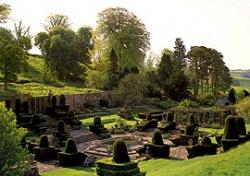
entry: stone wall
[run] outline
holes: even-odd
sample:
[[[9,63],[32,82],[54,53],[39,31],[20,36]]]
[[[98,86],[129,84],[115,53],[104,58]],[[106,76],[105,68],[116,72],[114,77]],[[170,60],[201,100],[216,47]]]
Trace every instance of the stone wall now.
[[[69,95],[65,95],[66,103],[66,104],[70,105],[70,110],[72,110],[76,108],[79,108],[89,106],[96,107],[101,106],[100,101],[105,102],[103,103],[107,105],[107,107],[113,107],[120,106],[124,103],[123,102],[119,95],[111,91],[105,91],[107,92],[93,93],[77,94]],[[29,95],[22,95],[18,96],[13,96],[8,98],[11,102],[11,106],[13,110],[17,99],[20,99],[22,103],[23,102],[27,101],[29,105],[29,112],[32,113],[43,113],[46,111],[46,107],[49,106],[49,100],[48,96],[40,97],[33,97]],[[61,103],[60,102],[60,95],[59,95],[55,97],[57,98],[57,104]]]

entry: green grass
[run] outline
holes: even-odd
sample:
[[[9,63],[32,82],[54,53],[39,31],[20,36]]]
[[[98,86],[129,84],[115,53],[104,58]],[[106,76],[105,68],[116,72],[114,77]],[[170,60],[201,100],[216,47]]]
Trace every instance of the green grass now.
[[[234,175],[241,176],[248,176],[249,174],[250,142],[242,145],[237,148],[225,153],[217,155],[211,156],[198,157],[193,159],[183,161],[163,159],[155,159],[147,161],[140,162],[139,166],[142,171],[146,171],[146,176],[236,176]],[[64,175],[71,176],[95,176],[95,168],[80,168],[59,168],[55,170],[42,174],[42,176],[60,176]]]
[[[238,82],[239,82],[239,86],[236,87],[249,88],[250,86],[250,78],[244,77],[243,78],[242,73],[246,72],[250,72],[249,71],[245,71],[241,70],[243,71],[230,71],[231,77]]]
[[[120,121],[124,121],[127,125],[134,126],[136,124],[136,120],[127,120],[123,119],[119,116],[117,114],[113,114],[115,115],[105,116],[101,117],[102,123],[104,126],[105,127],[110,129],[112,127],[116,124],[116,122]],[[94,117],[90,118],[83,119],[81,120],[83,124],[83,128],[85,128],[89,126],[91,124],[93,124]]]

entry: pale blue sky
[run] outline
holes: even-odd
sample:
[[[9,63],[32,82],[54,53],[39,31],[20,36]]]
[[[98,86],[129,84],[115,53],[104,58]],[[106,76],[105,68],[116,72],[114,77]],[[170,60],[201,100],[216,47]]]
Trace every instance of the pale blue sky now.
[[[239,68],[246,69],[250,69],[250,0],[21,0],[2,0],[1,3],[6,3],[10,5],[12,9],[11,19],[15,20],[22,19],[26,25],[31,25],[31,34],[35,35],[36,33],[44,30],[42,24],[47,16],[53,13],[60,13],[68,16],[72,24],[73,30],[84,25],[96,26],[96,19],[97,13],[108,7],[124,7],[138,16],[145,25],[151,36],[151,49],[159,54],[163,48],[173,48],[176,37],[181,37],[189,51],[190,46],[201,45],[214,48],[223,53],[225,62],[230,69],[235,69]]]

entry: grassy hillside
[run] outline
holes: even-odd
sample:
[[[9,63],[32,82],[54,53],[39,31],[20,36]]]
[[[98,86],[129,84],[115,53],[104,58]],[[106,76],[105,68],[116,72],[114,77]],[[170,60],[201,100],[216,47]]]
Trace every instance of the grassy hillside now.
[[[248,176],[249,174],[250,142],[242,145],[237,148],[232,150],[229,152],[221,154],[214,156],[205,156],[183,161],[163,159],[157,159],[146,161],[139,163],[139,166],[142,170],[147,172],[146,176],[208,176],[236,176],[234,175],[243,176]],[[95,176],[95,168],[77,168],[59,168],[55,170],[48,172],[42,174],[42,176],[59,176],[63,175],[72,176]]]
[[[232,79],[233,77],[233,82],[235,82],[235,83],[240,85],[237,86],[235,87],[250,88],[250,78],[244,77],[243,75],[244,73],[248,73],[250,71],[244,70],[234,70],[230,71],[230,72]]]
[[[33,96],[47,96],[50,89],[52,91],[54,95],[67,94],[71,94],[84,93],[89,91],[94,92],[98,91],[100,90],[84,88],[84,85],[79,83],[72,83],[66,82],[68,83],[56,81],[52,84],[53,83],[45,83],[43,77],[44,79],[45,66],[45,62],[43,58],[33,57],[31,55],[27,61],[27,65],[22,73],[18,74],[18,80],[14,83],[10,83],[8,90],[3,90],[3,83],[0,83],[0,97],[4,97],[12,95],[25,94],[29,94]]]

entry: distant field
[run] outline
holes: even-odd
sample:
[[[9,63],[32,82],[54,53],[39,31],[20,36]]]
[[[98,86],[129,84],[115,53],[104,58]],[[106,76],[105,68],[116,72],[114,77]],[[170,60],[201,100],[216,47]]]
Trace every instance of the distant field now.
[[[244,77],[241,75],[248,72],[250,72],[250,71],[246,71],[242,70],[242,71],[237,70],[237,71],[232,70],[231,72],[230,70],[231,77],[232,77],[234,81],[233,82],[239,83],[239,85],[235,87],[250,88],[250,78]]]

